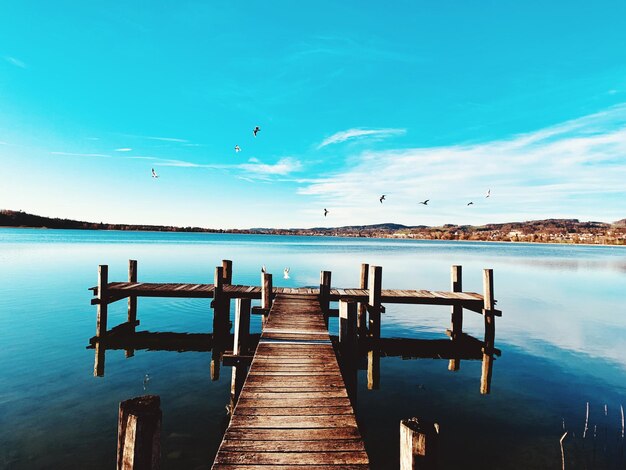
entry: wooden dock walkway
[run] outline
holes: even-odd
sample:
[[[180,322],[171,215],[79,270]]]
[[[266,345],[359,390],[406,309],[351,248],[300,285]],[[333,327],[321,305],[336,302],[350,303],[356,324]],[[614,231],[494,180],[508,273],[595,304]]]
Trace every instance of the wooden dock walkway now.
[[[291,294],[278,294],[275,298],[244,385],[212,468],[216,470],[236,469],[299,468],[313,469],[322,468],[361,469],[369,468],[369,462],[325,323],[317,295]]]

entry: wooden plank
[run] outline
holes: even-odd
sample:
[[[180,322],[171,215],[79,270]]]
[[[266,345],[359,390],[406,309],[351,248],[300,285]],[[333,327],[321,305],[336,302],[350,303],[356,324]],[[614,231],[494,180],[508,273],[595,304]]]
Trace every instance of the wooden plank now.
[[[273,416],[304,416],[313,414],[317,416],[329,415],[333,416],[338,415],[349,415],[353,414],[353,409],[349,404],[342,406],[320,406],[313,409],[308,407],[282,407],[278,408],[274,407],[244,406],[237,406],[237,415],[252,416],[270,415]]]
[[[223,441],[222,450],[249,452],[324,452],[347,451],[364,451],[364,446],[362,441],[355,439],[310,441],[309,440],[285,441],[249,440],[230,439]]]
[[[339,466],[331,465],[313,465],[303,464],[273,465],[269,468],[267,465],[241,464],[215,464],[212,468],[216,470],[293,470],[328,470],[332,469],[343,470],[365,470],[370,468],[368,464],[352,465],[343,465]]]
[[[240,452],[220,451],[216,457],[216,463],[241,464],[247,464],[251,463],[263,465],[310,464],[308,465],[318,464],[346,465],[353,464],[367,464],[369,461],[364,451],[346,452],[341,451],[324,453],[322,452]]]
[[[317,441],[321,440],[325,441],[329,441],[329,432],[332,432],[332,440],[336,441],[341,440],[346,440],[361,439],[360,433],[355,425],[350,427],[336,428],[289,429],[266,429],[254,428],[250,429],[240,428],[228,428],[225,434],[225,440],[231,439],[246,440],[259,440],[294,441]]]

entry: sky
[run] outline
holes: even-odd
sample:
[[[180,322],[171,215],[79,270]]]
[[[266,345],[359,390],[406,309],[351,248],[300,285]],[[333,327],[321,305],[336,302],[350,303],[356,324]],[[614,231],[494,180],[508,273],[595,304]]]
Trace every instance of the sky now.
[[[611,222],[626,216],[626,1],[475,1],[314,2],[98,1],[19,1],[0,3],[0,208],[95,222],[150,224],[220,228],[344,226],[392,222],[409,225],[478,224],[551,218],[570,218]]]

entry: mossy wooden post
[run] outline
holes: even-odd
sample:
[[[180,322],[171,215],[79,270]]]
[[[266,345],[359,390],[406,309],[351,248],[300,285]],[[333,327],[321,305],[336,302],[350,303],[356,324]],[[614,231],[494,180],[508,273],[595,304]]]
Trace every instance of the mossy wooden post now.
[[[437,468],[437,453],[439,428],[436,424],[424,421],[417,418],[411,418],[400,421],[400,470],[432,470]]]
[[[361,338],[365,336],[367,332],[367,302],[360,302],[358,308],[358,313],[357,324],[359,336]],[[361,263],[360,280],[360,289],[368,289],[368,284],[369,264],[365,263]]]
[[[484,338],[483,357],[481,379],[481,394],[489,394],[491,386],[491,378],[493,367],[493,358],[495,339],[495,301],[494,294],[493,273],[493,269],[484,269],[483,274],[483,289],[484,305],[483,312],[485,328]]]
[[[215,381],[219,379],[220,365],[222,350],[222,337],[224,329],[223,326],[223,310],[222,306],[223,300],[223,267],[219,266],[215,268],[214,280],[213,311],[213,343],[211,365],[211,379]]]
[[[95,353],[94,376],[100,377],[104,375],[105,359],[105,347],[101,342],[107,331],[108,301],[108,265],[99,265],[98,270],[97,297],[98,301],[97,306],[97,321],[96,332]]]
[[[162,412],[160,408],[160,396],[148,395],[135,398],[121,402],[119,408],[117,458],[117,470],[158,470],[161,466],[161,448],[160,441]]]
[[[136,331],[137,309],[137,296],[133,295],[129,295],[128,299],[127,308],[127,321],[129,325],[129,331],[133,333]],[[128,282],[135,283],[137,282],[137,260],[129,260],[128,273]],[[134,349],[127,349],[125,353],[126,358],[134,356]]]
[[[453,305],[451,308],[451,336],[452,341],[457,341],[461,338],[463,323],[463,307],[460,305]],[[462,266],[458,265],[453,265],[451,268],[451,288],[452,292],[462,292]],[[460,358],[454,358],[449,360],[449,370],[456,371],[460,369]]]
[[[261,283],[262,287],[261,292],[261,306],[265,313],[263,314],[262,321],[263,327],[267,320],[272,304],[272,297],[273,285],[272,274],[268,273],[262,273],[261,278]]]
[[[247,299],[237,298],[235,305],[234,340],[233,345],[233,355],[239,355],[248,351],[249,342],[251,305],[251,300]],[[247,365],[241,364],[232,367],[231,394],[230,410],[233,411],[236,404],[244,384],[247,373]]]
[[[324,321],[327,328],[328,326],[330,298],[329,300],[330,293],[331,283],[331,271],[320,271],[320,292],[319,299],[320,305],[323,313]]]

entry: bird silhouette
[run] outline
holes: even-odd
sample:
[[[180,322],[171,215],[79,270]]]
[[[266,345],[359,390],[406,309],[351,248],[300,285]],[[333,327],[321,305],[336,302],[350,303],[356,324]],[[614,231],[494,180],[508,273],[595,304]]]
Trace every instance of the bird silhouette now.
[[[324,210],[324,216],[326,217],[329,212],[325,207]]]
[[[426,200],[421,202],[419,202],[419,204],[428,205],[429,199]]]
[[[257,126],[253,129],[253,133],[254,137],[256,137],[258,132],[261,130],[259,126]]]
[[[467,205],[467,206],[472,205],[474,204],[471,200]]]
[[[284,279],[289,279],[290,277],[289,275],[290,269],[289,267],[285,267],[284,270]]]
[[[154,168],[151,169],[152,177],[155,178],[159,178],[159,176],[154,169]]]
[[[266,266],[264,265],[262,265],[261,271],[262,273],[266,273]]]
[[[241,148],[237,145],[235,145],[234,149],[236,153],[240,152],[241,150]]]
[[[143,390],[146,391],[147,391],[149,385],[150,379],[150,377],[148,373],[146,373],[143,380]]]
[[[385,200],[386,200],[386,196],[384,194],[380,197],[379,201],[380,199],[380,203],[382,203],[384,199]]]
[[[485,197],[488,198],[490,197],[490,189],[488,189],[488,190]]]

